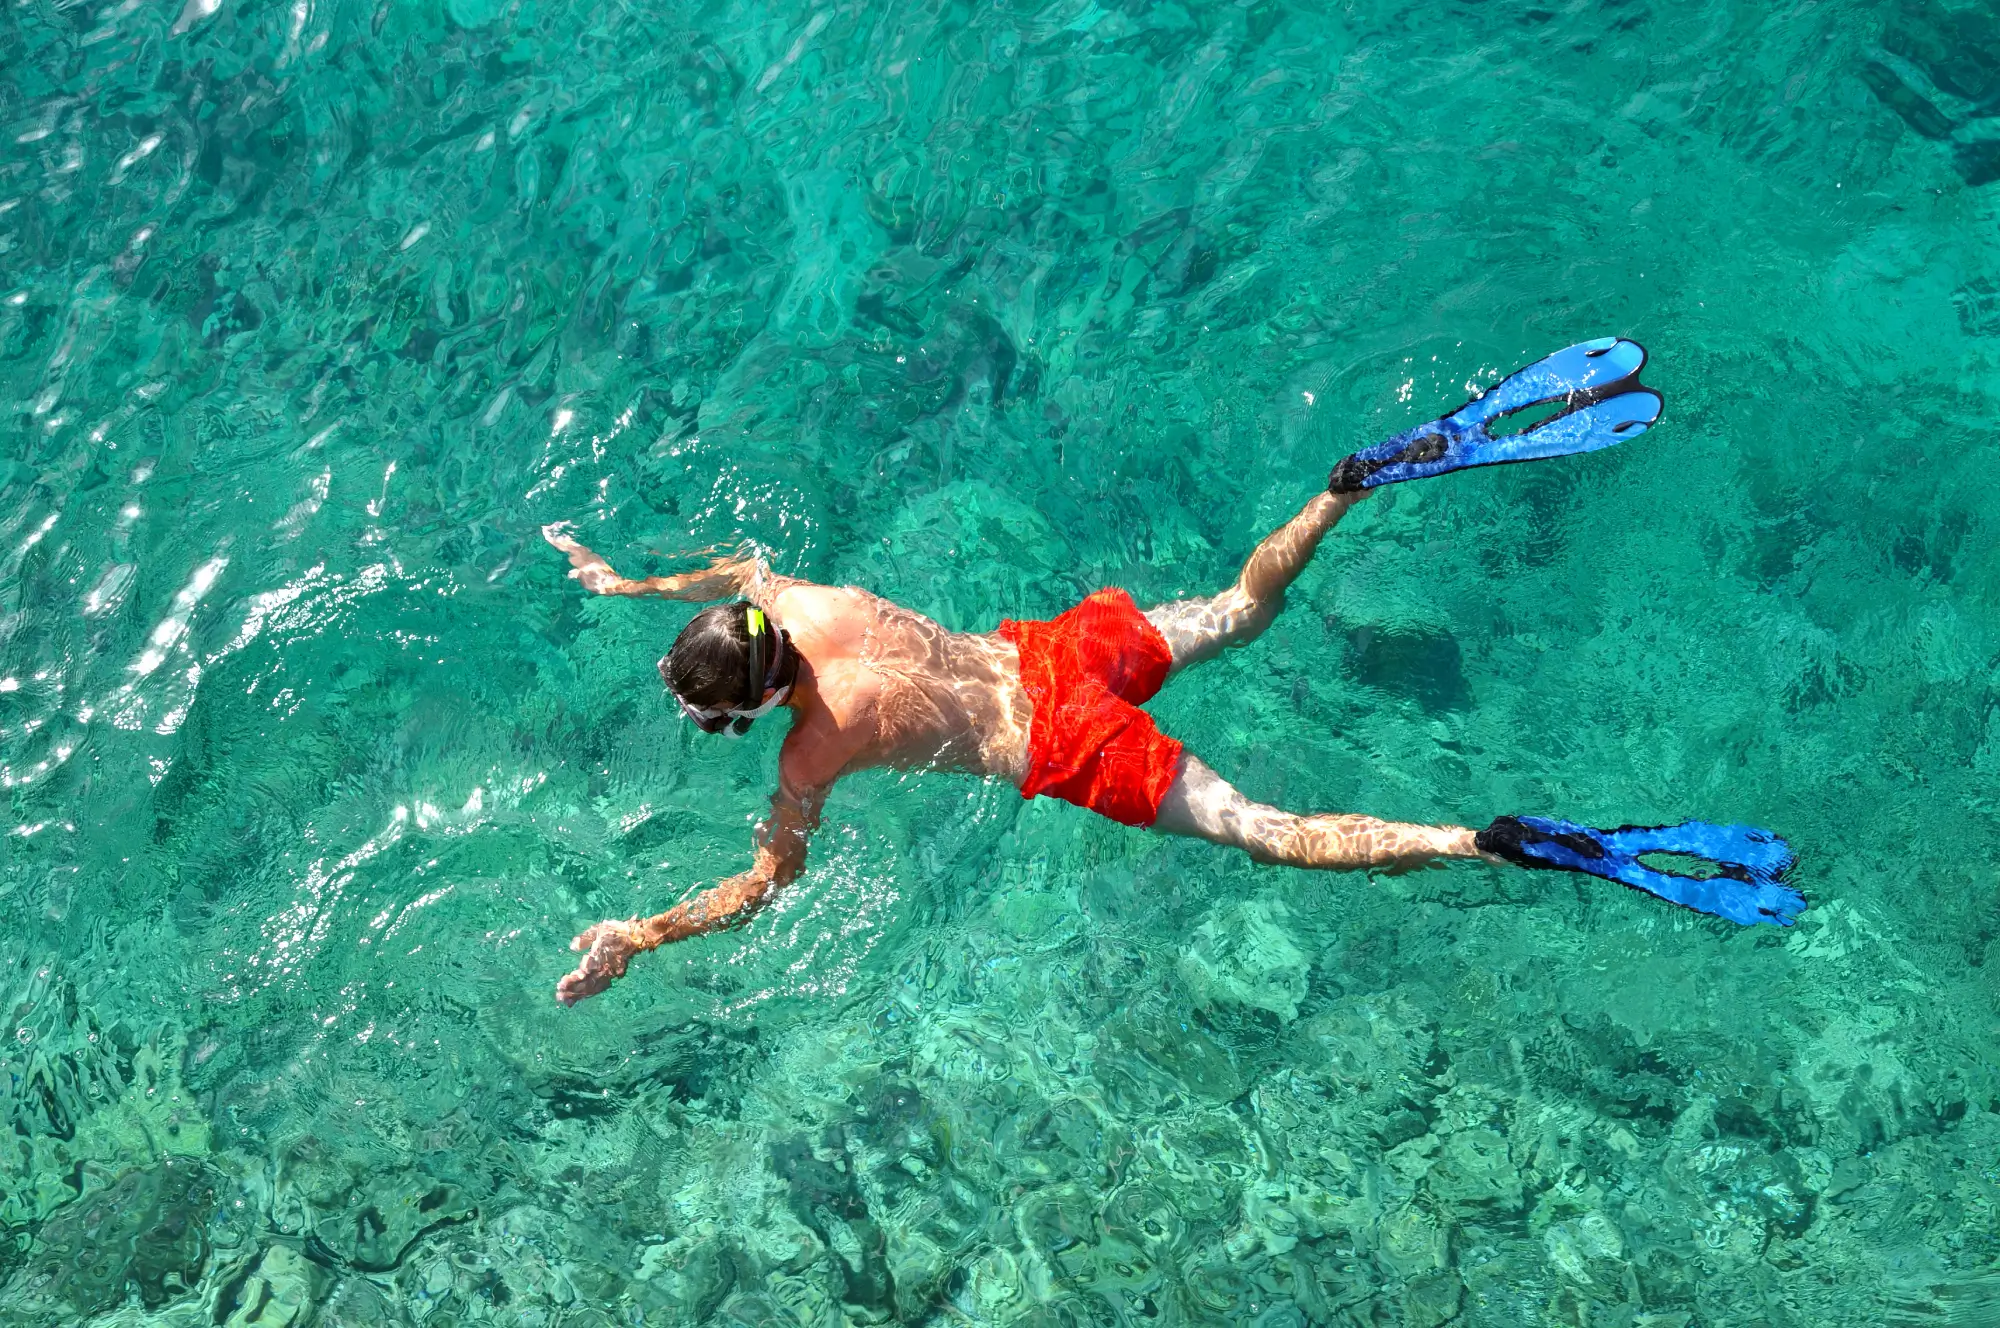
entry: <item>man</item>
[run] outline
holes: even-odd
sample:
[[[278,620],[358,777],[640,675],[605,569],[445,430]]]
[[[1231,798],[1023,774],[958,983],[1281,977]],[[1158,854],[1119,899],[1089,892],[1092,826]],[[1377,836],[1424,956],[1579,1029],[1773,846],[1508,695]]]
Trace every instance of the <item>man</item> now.
[[[592,593],[727,602],[697,614],[659,667],[687,716],[706,732],[743,728],[780,705],[793,712],[769,815],[757,831],[751,868],[652,918],[598,922],[571,943],[585,958],[556,988],[564,1005],[603,991],[637,952],[740,923],[799,877],[828,791],[845,772],[877,766],[942,768],[1009,780],[1026,796],[1056,796],[1127,824],[1239,848],[1261,862],[1320,869],[1401,868],[1462,857],[1587,872],[1740,921],[1786,921],[1804,902],[1776,883],[1791,861],[1780,840],[1740,827],[1687,826],[1599,833],[1564,821],[1502,817],[1486,830],[1389,822],[1358,814],[1299,814],[1252,801],[1157,727],[1140,706],[1180,671],[1262,634],[1327,533],[1374,486],[1473,466],[1592,450],[1634,437],[1659,416],[1659,397],[1636,382],[1645,353],[1633,343],[1606,339],[1572,348],[1519,372],[1455,413],[1342,461],[1323,492],[1259,544],[1232,585],[1215,595],[1140,610],[1123,590],[1101,590],[1050,622],[1006,621],[993,633],[957,633],[868,592],[776,575],[758,557],[729,558],[687,575],[627,579],[557,525],[542,533],[571,560],[571,576]],[[1637,859],[1656,850],[1715,858],[1723,875],[1702,879],[1663,873]],[[1563,413],[1518,434],[1494,435],[1486,426],[1530,406],[1560,403]]]

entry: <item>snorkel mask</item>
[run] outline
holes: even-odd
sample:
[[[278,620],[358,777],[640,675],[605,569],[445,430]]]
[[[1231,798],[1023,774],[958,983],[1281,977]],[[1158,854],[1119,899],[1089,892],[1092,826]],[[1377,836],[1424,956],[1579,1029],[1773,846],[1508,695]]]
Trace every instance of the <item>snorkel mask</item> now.
[[[796,675],[786,633],[772,629],[764,613],[753,605],[746,608],[746,623],[750,646],[746,669],[746,700],[762,702],[751,707],[719,708],[696,707],[675,692],[675,697],[687,717],[704,733],[728,732],[739,736],[747,732],[755,720],[765,716],[788,699],[794,684],[790,679],[779,687],[776,680],[784,674],[788,663],[793,663],[792,675]],[[765,691],[776,687],[769,699],[763,699]]]

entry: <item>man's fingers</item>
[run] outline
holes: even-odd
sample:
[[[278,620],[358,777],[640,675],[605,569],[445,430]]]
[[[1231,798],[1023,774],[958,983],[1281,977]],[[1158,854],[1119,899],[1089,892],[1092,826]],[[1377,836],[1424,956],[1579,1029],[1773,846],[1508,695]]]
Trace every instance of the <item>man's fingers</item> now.
[[[547,542],[570,557],[573,567],[580,570],[594,568],[609,569],[604,559],[569,535],[567,523],[553,523],[543,527],[541,533]],[[579,575],[578,571],[573,571],[569,574],[573,577]]]
[[[594,925],[575,937],[570,944],[572,951],[587,953],[577,968],[557,983],[556,998],[566,1006],[605,990],[612,980],[624,975],[631,956],[639,949],[625,930],[632,924],[606,920]]]
[[[594,951],[574,970],[558,981],[556,993],[558,1001],[567,1006],[572,1005],[584,998],[601,992],[608,988],[612,976],[604,972]]]
[[[563,1005],[572,1006],[581,1000],[601,992],[609,985],[608,980],[580,968],[562,978],[557,984],[556,998]]]

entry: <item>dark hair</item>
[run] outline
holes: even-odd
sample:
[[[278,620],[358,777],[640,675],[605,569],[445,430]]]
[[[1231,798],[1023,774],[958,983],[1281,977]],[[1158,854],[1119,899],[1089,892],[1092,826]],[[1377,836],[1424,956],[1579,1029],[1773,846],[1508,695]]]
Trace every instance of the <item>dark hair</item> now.
[[[684,701],[707,710],[757,704],[762,694],[760,678],[756,697],[746,695],[751,686],[749,679],[751,641],[747,622],[748,602],[713,605],[697,614],[681,632],[658,667],[665,683]]]

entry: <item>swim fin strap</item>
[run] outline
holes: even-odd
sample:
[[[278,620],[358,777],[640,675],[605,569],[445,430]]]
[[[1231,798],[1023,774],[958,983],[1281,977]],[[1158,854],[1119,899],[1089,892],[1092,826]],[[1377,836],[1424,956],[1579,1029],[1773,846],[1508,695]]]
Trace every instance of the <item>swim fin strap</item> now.
[[[1796,860],[1784,839],[1754,827],[1692,821],[1665,827],[1626,827],[1605,831],[1551,818],[1501,816],[1475,836],[1478,849],[1522,866],[1581,872],[1612,880],[1686,907],[1748,925],[1765,922],[1789,926],[1806,905],[1805,897],[1782,882]],[[1682,854],[1704,859],[1715,865],[1718,874],[1704,879],[1658,869],[1639,861],[1648,852]]]
[[[1330,491],[1351,492],[1473,467],[1593,451],[1635,438],[1659,418],[1664,404],[1659,394],[1637,381],[1648,355],[1637,342],[1615,338],[1603,338],[1571,346],[1518,371],[1450,414],[1344,458],[1330,473]],[[1491,426],[1522,410],[1559,404],[1562,412],[1513,434],[1495,435]]]

